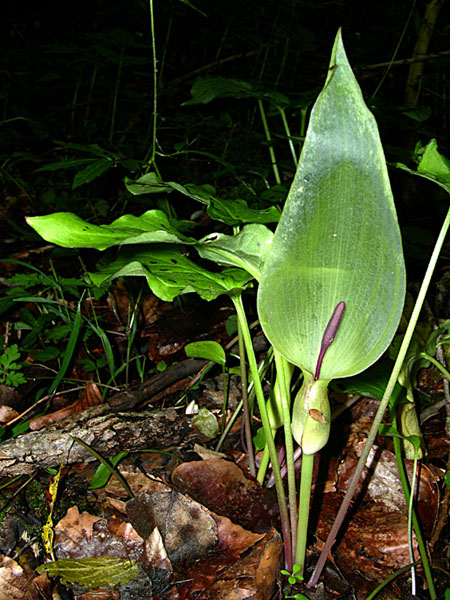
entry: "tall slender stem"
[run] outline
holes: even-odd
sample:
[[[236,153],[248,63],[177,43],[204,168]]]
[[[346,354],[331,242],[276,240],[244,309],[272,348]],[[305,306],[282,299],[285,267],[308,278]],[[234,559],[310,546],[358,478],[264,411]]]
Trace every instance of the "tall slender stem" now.
[[[153,104],[152,127],[152,135],[151,146],[148,151],[145,160],[147,164],[147,171],[151,166],[155,167],[156,145],[157,117],[157,106],[158,84],[158,72],[157,68],[156,43],[153,0],[149,0],[151,34],[152,44],[153,75]]]
[[[239,352],[240,366],[241,388],[243,404],[243,417],[245,437],[247,448],[247,452],[249,463],[249,469],[252,476],[256,477],[256,470],[251,429],[250,412],[248,398],[248,384],[247,371],[245,359],[245,346],[242,334],[242,328],[238,319],[238,336]]]
[[[291,377],[287,369],[288,366],[286,361],[274,348],[274,355],[277,372],[280,378],[280,384],[283,424],[284,428],[288,487],[288,494],[291,528],[292,548],[295,548],[297,536],[297,501],[296,492],[295,469],[293,441],[291,427],[290,402],[290,385]]]
[[[295,563],[301,566],[299,574],[303,575],[305,564],[306,548],[308,528],[312,478],[315,454],[308,455],[302,454],[301,480],[300,491],[298,517],[297,539],[295,557]]]
[[[276,159],[270,132],[268,125],[263,103],[259,98],[258,100],[258,104],[265,134],[269,146],[268,146],[274,175],[276,183],[280,185],[281,180]]]
[[[437,599],[426,549],[421,532],[420,526],[416,514],[416,512],[413,507],[410,512],[420,554],[425,575],[428,584],[430,597],[433,600]],[[401,452],[401,440],[395,436],[393,439],[395,455],[396,457],[400,480],[407,505],[409,505],[412,498]]]
[[[250,370],[253,380],[257,401],[264,430],[275,480],[275,486],[278,500],[285,551],[285,557],[286,565],[288,570],[292,570],[292,547],[290,537],[290,531],[289,516],[286,503],[286,499],[274,441],[267,411],[266,404],[258,371],[256,359],[252,343],[250,331],[248,325],[242,300],[241,293],[230,295],[236,310],[238,321],[240,322]]]

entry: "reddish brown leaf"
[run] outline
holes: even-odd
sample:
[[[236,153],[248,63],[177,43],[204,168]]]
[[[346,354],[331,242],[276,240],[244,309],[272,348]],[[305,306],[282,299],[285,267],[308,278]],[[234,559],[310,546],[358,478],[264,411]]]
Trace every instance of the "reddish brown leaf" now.
[[[251,531],[262,532],[270,530],[272,524],[278,521],[278,506],[273,490],[261,489],[258,483],[245,477],[241,469],[233,463],[222,459],[208,459],[208,460],[185,463],[176,468],[171,476],[175,485],[211,510],[230,519],[234,522]]]

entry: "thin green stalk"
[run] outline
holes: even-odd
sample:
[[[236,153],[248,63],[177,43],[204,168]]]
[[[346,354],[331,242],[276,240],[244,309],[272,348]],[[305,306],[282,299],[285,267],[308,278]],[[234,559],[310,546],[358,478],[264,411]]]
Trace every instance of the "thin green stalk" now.
[[[295,473],[294,450],[293,440],[291,426],[290,401],[290,385],[291,377],[288,372],[286,360],[274,349],[274,355],[277,373],[280,377],[280,386],[283,423],[285,439],[286,460],[288,487],[288,493],[290,517],[291,528],[292,548],[295,548],[297,537],[297,502]]]
[[[153,100],[152,135],[151,147],[149,149],[145,158],[145,162],[147,163],[146,172],[150,169],[150,167],[156,168],[155,162],[156,150],[157,113],[158,78],[157,74],[158,72],[157,68],[156,45],[155,28],[154,17],[153,0],[149,0],[150,22],[152,45],[153,75]]]
[[[303,575],[305,565],[306,547],[308,528],[312,478],[315,454],[308,455],[302,454],[301,478],[299,502],[297,538],[295,558],[295,564],[300,565],[299,575]]]
[[[239,352],[240,366],[241,388],[243,404],[243,417],[245,437],[247,449],[247,453],[249,462],[249,469],[252,476],[256,477],[256,468],[253,447],[251,428],[250,412],[248,398],[248,384],[247,371],[245,359],[245,346],[242,334],[242,328],[240,323],[238,320],[238,336]]]
[[[422,352],[418,355],[422,358],[426,359],[439,369],[444,376],[445,377],[450,381],[450,374],[448,370],[437,360],[426,352]]]
[[[115,123],[117,108],[117,103],[123,64],[124,49],[122,46],[121,51],[120,58],[118,66],[114,90],[112,110],[109,137],[109,142],[111,145],[114,133]]]
[[[405,566],[397,570],[388,577],[382,582],[367,596],[366,600],[373,600],[380,591],[387,585],[397,577],[407,572],[410,568],[418,565],[421,561],[416,561],[413,563]]]
[[[236,310],[237,316],[242,328],[242,334],[247,354],[250,371],[252,375],[258,405],[269,451],[275,482],[275,486],[278,500],[285,552],[285,557],[286,565],[288,570],[292,570],[292,547],[290,539],[290,526],[285,494],[274,441],[272,434],[263,391],[260,378],[259,377],[258,368],[243,304],[241,294],[230,295]]]
[[[420,529],[420,525],[417,518],[416,512],[413,507],[410,514],[416,537],[426,579],[429,588],[430,598],[434,600],[437,598],[436,594],[427,552]],[[412,499],[409,484],[402,457],[401,439],[395,436],[393,439],[395,453],[400,480],[407,505],[409,505]]]
[[[357,487],[362,472],[366,464],[369,453],[377,434],[382,420],[399,375],[403,363],[427,293],[434,270],[448,230],[450,225],[450,209],[449,209],[438,237],[432,254],[406,331],[389,380],[366,442],[351,482],[329,534],[326,542],[307,587],[313,587],[317,583],[331,549]],[[436,594],[431,573],[426,571],[425,573],[431,600],[436,600]]]
[[[263,453],[258,471],[257,477],[258,481],[263,482],[265,477],[270,460],[268,447],[266,443],[264,448]],[[273,436],[275,436],[275,432],[273,430]]]
[[[268,125],[263,103],[259,98],[258,100],[258,104],[265,134],[268,145],[269,152],[273,171],[276,183],[281,185],[281,180],[276,159],[271,136],[270,131]]]
[[[295,149],[290,130],[288,122],[286,116],[285,110],[280,107],[277,107],[278,110],[282,119],[284,128],[287,136],[289,146],[295,167],[297,167],[298,160]]]

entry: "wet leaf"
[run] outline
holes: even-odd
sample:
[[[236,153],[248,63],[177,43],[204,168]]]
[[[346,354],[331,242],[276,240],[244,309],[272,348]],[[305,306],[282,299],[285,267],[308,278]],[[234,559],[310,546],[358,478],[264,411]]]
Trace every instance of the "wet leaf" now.
[[[109,279],[125,276],[145,276],[150,288],[156,296],[165,301],[171,301],[177,296],[184,293],[197,292],[204,300],[212,300],[225,293],[245,287],[252,279],[251,275],[241,269],[234,268],[226,269],[218,273],[211,272],[198,265],[185,256],[175,247],[157,245],[137,249],[133,248],[126,248],[122,249],[117,259],[111,262],[97,273],[91,273],[90,276],[95,285],[99,286]]]
[[[43,216],[27,217],[27,223],[36,230],[38,234],[46,240],[64,247],[86,247],[104,250],[112,246],[119,245],[153,243],[175,243],[192,244],[196,240],[185,236],[172,225],[163,211],[157,210],[150,210],[138,217],[131,215],[124,215],[114,221],[109,225],[95,225],[85,221],[73,213],[69,212],[61,212]]]
[[[259,281],[261,277],[262,268],[270,248],[273,235],[271,231],[265,226],[261,224],[251,224],[243,227],[241,231],[235,236],[226,235],[219,233],[213,233],[201,239],[195,246],[200,256],[221,265],[238,267],[244,269]]]

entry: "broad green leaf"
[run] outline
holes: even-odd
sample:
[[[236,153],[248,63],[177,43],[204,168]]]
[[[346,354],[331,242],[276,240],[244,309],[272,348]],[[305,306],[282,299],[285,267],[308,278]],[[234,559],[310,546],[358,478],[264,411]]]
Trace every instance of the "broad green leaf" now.
[[[188,357],[206,359],[225,367],[226,361],[226,356],[223,347],[216,341],[206,341],[194,342],[187,344],[184,349]]]
[[[264,267],[258,295],[258,310],[262,326],[270,342],[288,361],[314,374],[323,335],[329,320],[339,302],[345,301],[346,309],[335,339],[325,354],[320,375],[321,380],[349,376],[365,370],[385,351],[399,323],[405,295],[405,273],[400,234],[383,152],[375,120],[365,104],[359,87],[349,65],[339,32],[334,45],[329,72],[325,85],[314,106],[299,165]]]
[[[184,102],[183,106],[202,104],[207,104],[216,99],[221,98],[233,98],[238,99],[254,97],[254,88],[252,84],[245,81],[230,78],[220,77],[197,78],[191,89],[191,99]]]
[[[75,175],[72,186],[72,189],[74,189],[92,181],[98,177],[114,165],[113,161],[107,158],[102,158],[97,160]]]
[[[137,249],[133,247],[123,248],[117,258],[106,266],[98,273],[91,273],[90,277],[95,285],[99,286],[108,279],[123,276],[145,276],[150,288],[156,296],[166,301],[171,301],[177,296],[184,293],[197,292],[203,299],[212,300],[222,294],[245,288],[253,277],[244,270],[236,268],[225,269],[219,273],[211,272],[196,264],[182,254],[178,248],[172,246],[154,245]]]
[[[207,206],[207,213],[214,219],[219,220],[231,226],[238,225],[242,223],[269,223],[278,222],[280,213],[277,207],[272,205],[264,209],[251,209],[244,199],[221,199],[216,197],[214,188],[209,185],[198,186],[193,184],[182,185],[175,182],[163,182],[153,173],[149,173],[134,181],[126,179],[125,184],[129,192],[135,195],[158,193],[164,192],[168,193],[176,191]]]
[[[62,160],[45,165],[35,170],[35,172],[56,171],[56,170],[77,168],[77,167],[89,165],[94,162],[98,162],[98,158],[85,158],[83,159],[72,159]]]
[[[207,104],[216,99],[229,98],[233,98],[238,100],[252,98],[265,100],[278,107],[285,107],[289,105],[289,99],[283,93],[266,90],[249,82],[225,77],[217,76],[215,77],[200,77],[194,83],[191,89],[191,99],[183,103],[183,106],[202,104]]]
[[[273,235],[271,231],[264,225],[260,224],[250,224],[243,227],[243,229],[235,236],[218,233],[211,234],[201,239],[195,246],[199,254],[203,258],[208,259],[220,265],[229,266],[235,266],[244,269],[259,281],[263,265],[269,250]]]
[[[89,589],[93,589],[105,586],[114,586],[124,584],[139,575],[139,567],[137,563],[128,559],[105,556],[102,557],[89,557],[77,559],[61,559],[41,565],[36,570],[41,574],[45,572],[51,577],[60,576],[62,584],[71,583],[75,583],[83,586]]]
[[[429,142],[424,151],[416,172],[400,162],[393,165],[412,174],[413,174],[435,182],[449,193],[450,193],[450,160],[438,152],[436,139],[434,139]]]
[[[43,216],[33,217],[27,217],[27,223],[33,228],[47,241],[66,247],[88,247],[103,250],[115,245],[154,243],[179,243],[190,244],[195,243],[195,239],[184,236],[171,223],[165,213],[159,210],[149,210],[138,217],[131,215],[125,215],[115,220],[109,225],[95,225],[85,221],[73,213],[67,212],[61,212]]]

